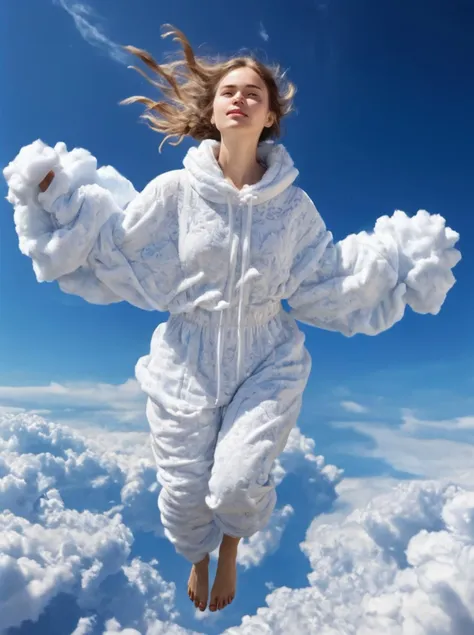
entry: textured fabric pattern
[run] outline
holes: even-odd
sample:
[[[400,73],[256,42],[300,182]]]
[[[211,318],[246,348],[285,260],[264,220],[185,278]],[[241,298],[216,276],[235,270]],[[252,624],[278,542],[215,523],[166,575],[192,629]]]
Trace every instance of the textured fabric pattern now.
[[[288,315],[282,313],[267,324],[244,328],[249,350],[260,351],[260,363],[247,356],[246,379],[236,388],[236,380],[225,384],[226,403],[221,407],[193,408],[182,397],[183,410],[170,412],[174,392],[180,385],[184,396],[193,394],[193,390],[182,380],[182,373],[193,364],[178,363],[175,370],[180,375],[169,377],[163,394],[157,395],[160,401],[164,395],[167,409],[152,397],[148,399],[147,414],[152,434],[152,446],[158,469],[158,478],[162,486],[159,502],[162,521],[167,536],[181,555],[196,563],[218,545],[224,533],[238,537],[249,537],[266,526],[276,504],[276,494],[271,472],[275,459],[283,450],[300,411],[302,394],[310,371],[310,358],[304,347],[304,338]],[[188,325],[185,320],[178,318],[162,326],[167,330],[178,332],[180,338],[197,337],[196,326],[201,330],[200,337],[208,342],[207,326]],[[236,341],[229,337],[230,349],[235,348]],[[155,387],[163,383],[158,380],[150,385]]]
[[[400,319],[407,302],[417,312],[437,313],[454,281],[451,270],[461,256],[454,247],[459,234],[446,227],[443,217],[422,212],[409,219],[402,211],[378,220],[373,234],[359,233],[335,244],[308,195],[292,184],[298,173],[282,145],[261,144],[261,159],[267,162],[268,169],[260,183],[239,191],[224,179],[214,155],[215,142],[207,141],[189,151],[184,161],[185,170],[169,172],[154,179],[140,194],[109,165],[97,170],[95,158],[82,148],[68,152],[62,142],[53,149],[38,141],[23,149],[4,171],[9,188],[8,198],[15,207],[15,221],[21,251],[32,258],[38,280],[57,280],[64,290],[80,295],[91,302],[108,303],[124,300],[148,310],[158,309],[174,313],[189,312],[198,307],[210,311],[226,308],[226,291],[232,305],[236,307],[242,263],[241,237],[245,231],[250,196],[253,208],[250,232],[250,259],[242,280],[246,288],[246,305],[257,306],[290,298],[296,318],[350,334],[384,330]],[[58,175],[45,193],[39,193],[37,184],[50,168]]]
[[[167,534],[179,551],[192,560],[212,548],[224,530],[234,536],[249,536],[265,525],[276,502],[270,469],[298,416],[302,394],[310,371],[310,360],[294,318],[313,325],[349,335],[381,333],[401,319],[407,305],[419,313],[437,314],[455,280],[451,270],[461,257],[454,246],[460,236],[445,226],[444,218],[421,211],[411,219],[402,212],[377,220],[373,234],[362,232],[335,243],[310,198],[293,183],[298,173],[282,145],[262,144],[258,151],[267,168],[261,182],[238,190],[225,180],[216,159],[217,142],[206,141],[188,151],[182,169],[156,177],[140,194],[110,166],[98,169],[96,160],[83,148],[69,152],[62,142],[51,148],[38,141],[22,149],[5,170],[21,251],[31,258],[38,281],[57,280],[63,290],[102,305],[123,300],[147,310],[171,311],[171,318],[154,331],[149,354],[137,361],[136,377],[149,398],[148,412],[162,492],[159,504]],[[57,174],[46,193],[39,193],[38,184],[51,168]],[[291,315],[281,311],[281,300],[289,300]]]

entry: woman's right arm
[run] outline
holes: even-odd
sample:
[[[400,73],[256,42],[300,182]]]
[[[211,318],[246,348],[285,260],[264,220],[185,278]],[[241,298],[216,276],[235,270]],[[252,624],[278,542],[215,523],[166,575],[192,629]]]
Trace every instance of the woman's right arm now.
[[[97,169],[97,160],[85,150],[77,149],[68,152],[64,144],[57,144],[53,149],[37,141],[22,149],[18,155],[3,171],[10,189],[7,198],[15,208],[14,218],[21,252],[31,258],[38,282],[56,280],[65,292],[79,295],[91,303],[108,304],[125,300],[143,309],[165,311],[179,286],[181,274],[177,244],[177,221],[176,204],[178,180],[176,171],[163,174],[149,183],[141,193],[137,193],[130,182],[109,166]]]

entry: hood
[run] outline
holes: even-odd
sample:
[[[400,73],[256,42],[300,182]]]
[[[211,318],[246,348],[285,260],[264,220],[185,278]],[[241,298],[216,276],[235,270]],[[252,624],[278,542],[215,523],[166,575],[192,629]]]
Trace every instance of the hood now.
[[[239,197],[242,192],[226,180],[216,158],[219,142],[214,140],[206,140],[201,142],[199,146],[189,149],[183,162],[192,186],[202,198],[212,202],[220,203],[228,200],[229,195],[233,198]],[[257,152],[258,159],[267,167],[265,174],[259,182],[250,186],[244,186],[246,195],[252,194],[256,204],[265,202],[275,197],[292,184],[298,175],[298,171],[295,167],[291,158],[283,145],[267,142],[259,144]]]

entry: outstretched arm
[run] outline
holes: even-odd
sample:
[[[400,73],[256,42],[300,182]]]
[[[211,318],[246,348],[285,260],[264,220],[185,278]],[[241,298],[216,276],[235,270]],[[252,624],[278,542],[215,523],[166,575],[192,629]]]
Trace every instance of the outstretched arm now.
[[[16,158],[3,171],[9,187],[8,199],[15,207],[14,217],[21,251],[32,259],[37,281],[57,280],[63,291],[81,296],[92,303],[107,304],[124,300],[147,310],[166,310],[173,293],[179,285],[180,270],[175,238],[177,217],[174,201],[176,193],[176,180],[163,175],[149,183],[141,193],[137,193],[130,182],[109,166],[97,169],[97,160],[84,149],[67,150],[62,142],[51,149],[39,140],[22,149]],[[161,254],[151,262],[146,255],[152,249]]]
[[[454,247],[460,235],[445,226],[445,220],[440,216],[421,211],[411,218],[399,210],[392,216],[379,218],[372,233],[362,232],[335,243],[310,199],[305,195],[299,226],[299,234],[289,286],[288,300],[295,318],[303,322],[325,329],[337,331],[349,336],[359,333],[375,335],[389,328],[403,317],[407,305],[417,312],[437,314],[455,281],[451,270],[461,258],[460,252]]]

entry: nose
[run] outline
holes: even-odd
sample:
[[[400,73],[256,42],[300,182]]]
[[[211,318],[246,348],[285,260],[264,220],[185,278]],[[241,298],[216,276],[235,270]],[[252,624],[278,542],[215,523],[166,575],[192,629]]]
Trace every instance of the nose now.
[[[239,92],[237,92],[234,96],[232,102],[234,104],[241,104],[243,101],[243,95]]]

